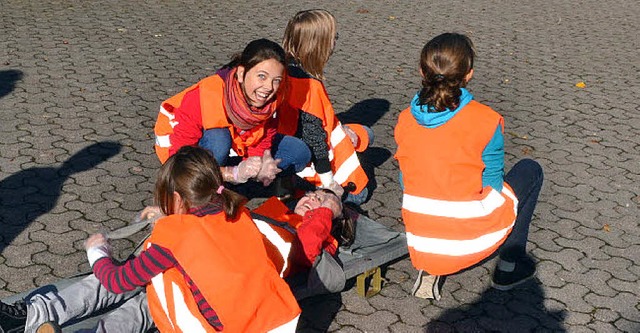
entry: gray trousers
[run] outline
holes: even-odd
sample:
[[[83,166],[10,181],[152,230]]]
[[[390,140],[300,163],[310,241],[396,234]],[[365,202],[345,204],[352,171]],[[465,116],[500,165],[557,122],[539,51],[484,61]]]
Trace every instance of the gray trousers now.
[[[34,295],[27,299],[27,321],[25,329],[26,333],[34,332],[43,322],[52,321],[62,325],[71,322],[76,322],[112,305],[122,302],[125,302],[116,309],[93,320],[86,320],[71,327],[77,332],[138,332],[143,333],[153,327],[153,322],[149,312],[146,294],[143,288],[121,294],[112,293],[103,287],[95,275],[91,274],[59,291],[53,291]]]

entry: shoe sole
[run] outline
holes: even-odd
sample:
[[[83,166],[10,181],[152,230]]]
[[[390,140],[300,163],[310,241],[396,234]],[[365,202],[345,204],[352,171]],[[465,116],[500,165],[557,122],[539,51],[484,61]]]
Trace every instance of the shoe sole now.
[[[517,286],[526,282],[532,279],[535,275],[536,274],[532,274],[531,276],[525,278],[513,283],[508,285],[504,285],[496,284],[496,283],[492,281],[492,288],[502,291],[507,291],[512,289]]]

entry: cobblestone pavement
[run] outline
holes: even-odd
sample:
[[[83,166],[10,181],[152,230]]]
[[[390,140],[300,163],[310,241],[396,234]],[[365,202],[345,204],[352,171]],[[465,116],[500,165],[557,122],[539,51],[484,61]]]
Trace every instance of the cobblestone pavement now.
[[[428,39],[444,31],[464,32],[474,40],[478,54],[475,77],[469,88],[476,97],[502,113],[506,120],[507,166],[522,158],[534,158],[544,166],[546,179],[531,230],[529,248],[539,263],[537,279],[512,292],[499,292],[489,288],[493,261],[447,278],[441,302],[416,299],[409,294],[417,273],[406,258],[390,265],[386,271],[387,282],[379,295],[363,300],[351,288],[339,295],[310,300],[303,330],[352,332],[547,331],[591,332],[640,331],[640,213],[640,105],[639,4],[636,0],[532,1],[298,1],[294,2],[258,1],[216,4],[193,1],[32,1],[4,0],[0,5],[0,223],[0,298],[42,285],[87,269],[82,242],[91,233],[125,226],[145,204],[150,204],[153,178],[159,164],[154,155],[152,132],[159,102],[214,71],[253,38],[265,37],[280,41],[287,19],[300,9],[323,7],[336,14],[341,38],[327,69],[327,88],[341,118],[372,125],[376,135],[375,145],[365,157],[378,185],[370,201],[363,206],[373,219],[402,231],[399,190],[392,134],[398,113],[406,107],[419,86],[417,61],[420,49]],[[126,240],[115,244],[122,251],[129,250],[134,242]]]

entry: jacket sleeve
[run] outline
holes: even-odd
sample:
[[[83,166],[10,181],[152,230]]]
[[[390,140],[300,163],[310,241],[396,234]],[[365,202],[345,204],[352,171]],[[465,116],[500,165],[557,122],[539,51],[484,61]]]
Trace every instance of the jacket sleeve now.
[[[331,165],[329,159],[329,147],[327,143],[327,134],[324,129],[322,119],[301,110],[300,112],[297,136],[301,138],[310,148],[312,155],[311,161],[313,162],[317,173],[321,174],[331,171]]]
[[[198,88],[186,93],[180,106],[176,108],[175,113],[177,125],[174,126],[173,131],[169,138],[172,146],[169,149],[169,156],[173,155],[180,148],[184,146],[197,144],[201,137],[202,137],[203,129],[200,100],[200,94]]]
[[[504,168],[504,139],[502,131],[502,126],[498,125],[492,138],[485,148],[482,153],[482,158],[485,168],[482,173],[482,179],[483,187],[490,186],[500,192],[503,186]]]
[[[312,265],[316,258],[322,251],[325,241],[329,238],[331,230],[333,212],[328,208],[322,207],[305,212],[301,225],[300,225],[297,230],[298,237],[306,258],[308,266]]]

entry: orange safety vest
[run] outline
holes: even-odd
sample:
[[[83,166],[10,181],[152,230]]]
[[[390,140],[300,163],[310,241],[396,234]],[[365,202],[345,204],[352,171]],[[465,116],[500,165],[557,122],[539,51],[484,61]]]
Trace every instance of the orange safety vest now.
[[[296,238],[295,230],[302,224],[302,216],[291,212],[288,207],[275,197],[271,197],[258,207],[251,211],[270,219],[283,224],[281,226],[275,225],[264,220],[254,214],[253,219],[261,233],[263,234],[266,240],[265,245],[269,257],[274,264],[281,277],[285,278],[290,275],[292,267],[292,259],[294,255],[292,251],[293,242]],[[329,235],[328,241],[332,243],[338,249],[338,243],[336,239]]]
[[[278,329],[294,332],[300,313],[300,309],[287,284],[280,278],[267,256],[261,235],[245,209],[237,221],[226,221],[224,213],[200,217],[189,215],[172,215],[158,220],[146,245],[155,244],[169,249],[179,264],[189,276],[218,315],[225,332],[265,332]],[[203,317],[183,276],[177,268],[170,269],[154,277],[147,287],[148,302],[152,317],[160,332],[215,332],[214,328]]]
[[[357,186],[353,193],[358,194],[365,188],[368,182],[368,178],[358,159],[355,148],[342,128],[342,125],[336,116],[323,83],[316,79],[309,77],[296,77],[290,73],[287,79],[287,90],[285,104],[280,115],[279,132],[288,135],[295,135],[298,123],[298,115],[300,111],[307,112],[321,119],[327,136],[327,143],[329,147],[329,158],[334,176],[334,180],[343,186],[347,186],[351,181]],[[297,174],[317,186],[322,184],[312,163],[304,169]],[[365,135],[360,137],[362,142],[369,142],[365,131],[361,131],[356,124],[352,125],[358,135]],[[366,145],[361,144],[358,148],[366,149]]]
[[[169,158],[169,149],[172,145],[170,139],[170,135],[174,133],[173,128],[177,125],[175,111],[179,108],[186,93],[196,89],[200,89],[200,101],[203,130],[215,128],[229,128],[232,140],[232,148],[238,156],[246,156],[248,147],[259,143],[265,135],[265,131],[263,126],[257,126],[249,131],[249,136],[245,139],[242,138],[235,127],[227,117],[224,99],[224,80],[218,75],[214,75],[204,79],[188,88],[176,95],[162,102],[157,120],[154,129],[156,139],[155,144],[156,153],[162,164]],[[272,103],[279,103],[277,100]]]
[[[405,224],[409,251],[413,265],[433,275],[445,275],[454,273],[479,262],[495,251],[504,241],[510,232],[516,217],[517,199],[507,183],[500,193],[489,186],[482,187],[482,173],[485,166],[482,160],[482,152],[491,139],[498,125],[503,123],[502,117],[490,108],[472,100],[446,123],[436,128],[427,128],[417,123],[409,108],[401,113],[395,129],[395,137],[398,147],[395,157],[398,161],[402,174],[404,189],[402,207],[402,215]]]

